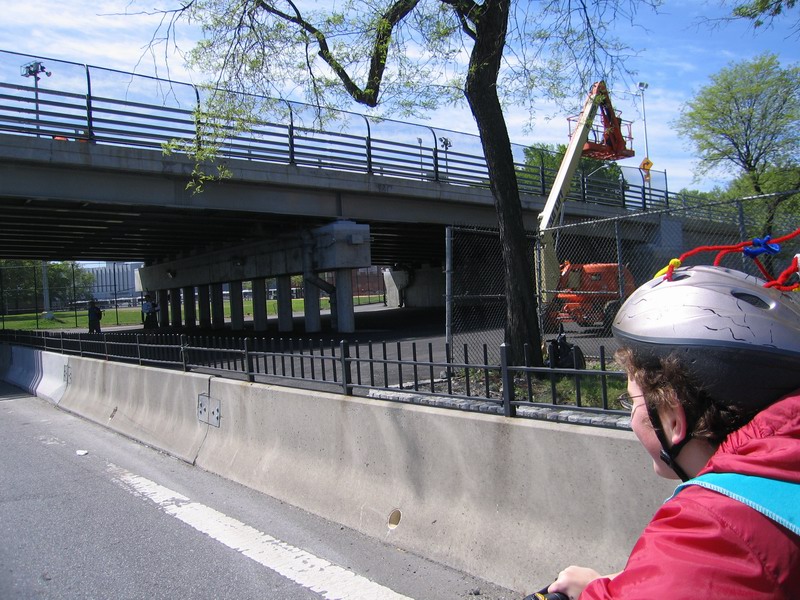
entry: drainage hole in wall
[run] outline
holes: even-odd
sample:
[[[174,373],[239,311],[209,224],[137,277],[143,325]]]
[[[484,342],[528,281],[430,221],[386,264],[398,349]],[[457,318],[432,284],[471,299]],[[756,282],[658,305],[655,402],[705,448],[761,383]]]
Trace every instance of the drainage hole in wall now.
[[[388,520],[388,525],[389,529],[395,529],[399,524],[402,516],[400,509],[394,509],[390,514]]]

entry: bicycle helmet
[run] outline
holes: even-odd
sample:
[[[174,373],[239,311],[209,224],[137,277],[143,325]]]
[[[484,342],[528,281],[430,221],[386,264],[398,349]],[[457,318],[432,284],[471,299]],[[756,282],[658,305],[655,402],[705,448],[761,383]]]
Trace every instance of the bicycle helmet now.
[[[738,271],[716,266],[695,266],[675,269],[670,279],[659,277],[642,285],[630,296],[617,313],[612,328],[614,336],[635,352],[657,357],[677,353],[697,381],[715,402],[758,410],[770,404],[786,394],[800,387],[800,303],[795,292],[786,292],[764,287],[765,281]]]

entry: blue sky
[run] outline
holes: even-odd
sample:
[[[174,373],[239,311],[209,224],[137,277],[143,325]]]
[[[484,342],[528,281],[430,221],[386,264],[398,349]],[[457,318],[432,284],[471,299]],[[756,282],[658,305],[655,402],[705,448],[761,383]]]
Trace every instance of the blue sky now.
[[[642,27],[631,27],[629,23],[620,23],[620,32],[631,46],[641,49],[641,53],[628,64],[639,73],[637,79],[649,83],[645,96],[649,154],[655,169],[667,171],[670,189],[675,190],[685,187],[706,190],[727,180],[724,175],[693,181],[693,165],[695,160],[685,142],[677,137],[672,126],[683,103],[710,81],[708,77],[732,62],[750,59],[764,52],[777,53],[784,66],[800,62],[800,38],[791,36],[791,18],[777,27],[754,31],[750,25],[742,22],[712,27],[698,22],[704,17],[721,17],[727,13],[720,0],[667,0],[656,16],[645,10],[640,13]],[[0,26],[0,49],[146,74],[166,75],[163,55],[149,56],[145,50],[158,23],[158,17],[124,15],[162,4],[167,0],[27,0],[23,2],[0,0],[3,16]],[[566,116],[546,119],[551,111],[541,110],[533,132],[523,130],[524,117],[510,111],[507,118],[513,142],[524,144],[534,142],[567,143]],[[644,131],[640,97],[633,95],[634,89],[612,88],[612,98],[625,119],[632,120],[637,157],[621,164],[637,164],[644,155]],[[445,109],[433,115],[432,122],[444,128],[463,131],[475,131],[468,110]],[[185,71],[179,57],[170,59],[170,73],[174,79],[202,81],[202,76]],[[193,31],[184,29],[178,43],[186,49],[191,46]],[[797,9],[789,17],[799,17]]]

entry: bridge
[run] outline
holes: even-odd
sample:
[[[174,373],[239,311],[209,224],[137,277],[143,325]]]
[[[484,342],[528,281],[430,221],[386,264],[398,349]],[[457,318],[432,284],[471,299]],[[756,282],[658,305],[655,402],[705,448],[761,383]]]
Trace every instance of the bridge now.
[[[487,169],[477,136],[339,111],[320,112],[308,105],[257,97],[260,119],[244,129],[231,122],[217,123],[226,134],[218,140],[217,161],[228,167],[229,177],[206,184],[201,194],[187,189],[195,163],[182,149],[195,143],[205,143],[210,117],[202,113],[205,91],[192,85],[58,60],[1,51],[0,64],[0,257],[20,259],[146,261],[141,284],[162,298],[162,323],[195,323],[189,300],[200,294],[200,324],[214,324],[215,298],[221,299],[221,284],[277,277],[279,301],[289,293],[288,276],[303,272],[310,285],[308,297],[328,290],[313,274],[330,271],[338,273],[336,292],[341,328],[351,327],[345,274],[356,267],[402,265],[441,271],[445,258],[445,228],[452,224],[485,227],[497,226]],[[667,206],[671,200],[663,173],[645,185],[638,170],[622,167],[623,177],[611,180],[596,173],[578,173],[566,211],[567,218],[603,217]],[[514,145],[526,226],[532,231],[556,171],[525,162],[524,146]],[[307,313],[307,328],[313,331],[319,322]],[[205,314],[205,295],[211,295],[211,314]],[[163,145],[171,144],[179,151],[166,155]]]

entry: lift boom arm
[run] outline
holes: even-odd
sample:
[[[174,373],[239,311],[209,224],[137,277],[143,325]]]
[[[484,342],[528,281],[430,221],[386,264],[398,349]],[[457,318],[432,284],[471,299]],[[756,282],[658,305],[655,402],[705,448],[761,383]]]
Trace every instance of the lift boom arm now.
[[[557,223],[570,190],[571,182],[586,147],[592,148],[596,156],[611,160],[633,156],[633,151],[625,148],[625,140],[620,129],[621,123],[614,110],[604,81],[599,81],[593,85],[577,121],[577,125],[571,136],[570,141],[545,205],[539,216],[539,228],[541,253],[540,258],[541,267],[537,283],[540,298],[544,298],[544,293],[551,293],[557,285],[561,268],[556,254],[554,237],[549,229]],[[603,144],[587,143],[599,108],[602,112],[603,132]]]

